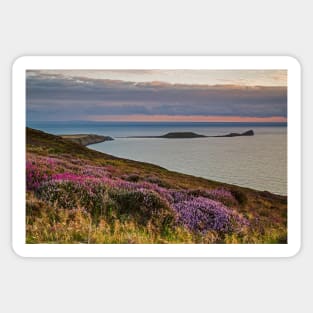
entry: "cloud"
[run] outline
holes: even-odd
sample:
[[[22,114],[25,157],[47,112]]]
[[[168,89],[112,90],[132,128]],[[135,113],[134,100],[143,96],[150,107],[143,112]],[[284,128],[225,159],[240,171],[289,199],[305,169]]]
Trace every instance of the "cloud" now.
[[[27,119],[32,120],[86,119],[87,116],[108,115],[157,115],[180,116],[227,116],[258,117],[287,116],[287,87],[252,86],[228,85],[173,84],[162,82],[132,82],[119,80],[101,79],[93,79],[82,76],[76,77],[53,73],[49,74],[38,71],[28,71],[26,85]]]

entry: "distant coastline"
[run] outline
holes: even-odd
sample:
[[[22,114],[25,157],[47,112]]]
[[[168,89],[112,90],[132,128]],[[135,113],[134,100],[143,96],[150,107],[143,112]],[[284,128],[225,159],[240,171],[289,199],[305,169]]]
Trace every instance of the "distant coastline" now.
[[[230,133],[223,135],[209,136],[196,133],[192,132],[170,132],[163,135],[157,136],[137,136],[117,137],[120,138],[154,138],[177,139],[181,139],[204,138],[214,138],[231,137],[250,136],[254,136],[254,130],[249,130],[242,133]],[[114,139],[110,136],[106,136],[94,134],[63,134],[59,135],[62,139],[68,140],[86,146],[107,141],[113,141]]]
[[[256,123],[252,125],[245,123],[243,127],[233,123],[189,123],[173,122],[160,123],[96,122],[69,123],[59,122],[42,122],[32,127],[59,136],[65,134],[95,134],[105,136],[110,136],[116,140],[106,141],[88,145],[91,149],[124,158],[153,163],[172,170],[179,171],[192,175],[215,179],[261,190],[265,189],[278,194],[287,194],[286,181],[286,158],[279,159],[278,155],[285,155],[286,147],[287,127],[272,123],[269,128]],[[166,139],[128,139],[122,137],[131,136],[157,136],[175,132],[191,132],[211,136],[233,133],[241,133],[253,128],[255,136],[249,137],[224,138]],[[262,158],[269,160],[268,166],[262,167]],[[261,173],[261,168],[263,174],[259,176],[250,173]],[[268,148],[271,144],[275,148]],[[174,162],[179,158],[181,162]],[[241,163],[246,162],[243,168]],[[185,155],[181,160],[180,155]],[[231,154],[231,163],[229,160]],[[31,124],[28,120],[27,124]]]
[[[109,136],[105,136],[93,134],[62,134],[64,135],[59,135],[62,139],[69,140],[76,143],[86,146],[93,144],[100,143],[106,141],[110,141],[114,140],[113,138]]]

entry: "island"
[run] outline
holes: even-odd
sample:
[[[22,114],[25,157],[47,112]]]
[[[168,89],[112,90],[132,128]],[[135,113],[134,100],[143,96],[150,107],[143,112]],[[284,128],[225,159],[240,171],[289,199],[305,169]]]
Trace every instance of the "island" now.
[[[254,136],[254,131],[252,130],[248,130],[248,131],[241,133],[230,133],[225,135],[211,136],[207,136],[210,137],[231,137],[246,136]]]
[[[106,141],[110,141],[114,140],[112,137],[108,136],[104,136],[93,134],[71,134],[69,135],[59,135],[62,139],[69,140],[76,143],[86,146],[93,144],[102,142]]]
[[[241,133],[231,133],[223,135],[208,136],[206,135],[199,134],[192,132],[170,132],[166,134],[158,136],[135,136],[121,137],[124,138],[157,138],[176,139],[180,139],[199,138],[208,138],[227,137],[232,137],[247,136],[251,136],[255,135],[253,130],[248,130],[248,131]]]
[[[207,136],[199,134],[192,132],[170,132],[168,133],[163,135],[157,136],[132,136],[122,137],[125,138],[161,138],[176,139],[195,138],[207,137]]]

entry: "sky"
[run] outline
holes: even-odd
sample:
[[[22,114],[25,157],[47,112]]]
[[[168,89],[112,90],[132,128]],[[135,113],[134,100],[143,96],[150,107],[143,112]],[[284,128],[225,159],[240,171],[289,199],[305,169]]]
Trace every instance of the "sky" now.
[[[285,122],[287,118],[287,71],[283,70],[28,70],[26,77],[26,108],[28,121],[68,121],[73,120],[104,121],[175,121],[258,122]]]

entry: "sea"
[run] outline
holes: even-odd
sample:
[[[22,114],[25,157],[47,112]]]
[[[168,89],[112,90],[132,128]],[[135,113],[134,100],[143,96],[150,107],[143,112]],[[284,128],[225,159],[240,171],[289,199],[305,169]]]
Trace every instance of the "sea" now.
[[[114,137],[114,141],[108,141],[88,146],[89,148],[119,157],[156,164],[170,170],[218,181],[283,195],[287,195],[287,123],[234,123],[182,122],[87,122],[83,121],[59,122],[32,122],[28,121],[27,126],[53,134],[96,134]],[[255,136],[234,137],[179,139],[151,138],[124,138],[128,136],[159,136],[171,132],[192,132],[210,136],[227,134],[233,132],[241,133],[253,129]]]

